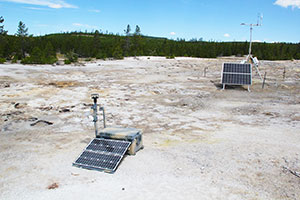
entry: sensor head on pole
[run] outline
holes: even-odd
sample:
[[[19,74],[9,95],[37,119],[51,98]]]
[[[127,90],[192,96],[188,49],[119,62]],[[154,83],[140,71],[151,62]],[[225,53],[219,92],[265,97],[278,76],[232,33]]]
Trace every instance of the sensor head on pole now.
[[[91,94],[91,98],[94,99],[98,99],[99,98],[99,94]]]

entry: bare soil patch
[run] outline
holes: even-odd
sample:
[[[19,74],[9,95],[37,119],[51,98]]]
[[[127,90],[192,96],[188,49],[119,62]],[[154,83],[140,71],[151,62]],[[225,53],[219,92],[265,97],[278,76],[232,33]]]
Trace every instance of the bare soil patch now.
[[[261,61],[261,73],[267,72],[267,80],[264,90],[256,73],[249,93],[246,87],[229,87],[224,91],[219,87],[222,63],[226,61],[240,61],[236,58],[203,59],[189,58],[168,59],[156,57],[139,57],[139,59],[129,58],[118,61],[100,61],[82,66],[48,66],[0,65],[0,199],[127,199],[131,198],[148,199],[300,199],[300,156],[300,61]],[[94,135],[90,106],[92,102],[89,96],[93,93],[100,93],[100,104],[106,108],[108,125],[141,128],[144,132],[145,148],[133,156],[126,156],[114,175],[72,167],[72,163]],[[203,71],[207,68],[205,78]]]

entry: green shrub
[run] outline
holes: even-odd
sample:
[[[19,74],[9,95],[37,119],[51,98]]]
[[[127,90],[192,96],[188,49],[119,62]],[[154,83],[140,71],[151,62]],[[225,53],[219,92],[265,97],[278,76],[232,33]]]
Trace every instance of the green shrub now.
[[[85,61],[88,62],[92,60],[91,58],[86,58]]]
[[[31,57],[27,57],[21,60],[21,63],[24,64],[52,64],[56,62],[57,60],[56,58],[52,56],[47,58],[43,56],[42,57],[37,59],[37,57],[35,57],[29,56]]]
[[[124,57],[123,56],[123,52],[121,48],[119,47],[121,46],[117,46],[114,50],[113,55],[112,55],[114,59],[123,59]]]
[[[13,59],[12,58],[12,63],[17,63],[18,59],[17,55],[16,57],[15,55]]]
[[[71,61],[67,59],[68,60],[64,60],[64,63],[67,64],[71,64],[72,62]]]
[[[107,57],[105,53],[100,52],[96,55],[96,59],[101,59],[105,60]]]
[[[169,56],[166,56],[166,59],[175,59],[175,56],[173,55]]]
[[[52,64],[57,62],[57,58],[53,56],[49,56],[51,57],[42,57],[42,64]]]
[[[27,58],[23,58],[21,61],[22,64],[32,64],[32,62],[30,57],[25,57]]]
[[[77,62],[78,60],[78,55],[73,52],[70,52],[66,54],[66,56],[67,60],[68,60],[72,63],[73,62]]]
[[[4,64],[5,61],[6,63],[6,59],[4,58],[0,58],[0,64]]]
[[[29,57],[27,57],[21,60],[21,63],[24,64],[48,64],[48,63],[50,64],[54,58],[50,57],[45,57],[45,55],[41,50],[40,48],[36,47],[34,47]]]

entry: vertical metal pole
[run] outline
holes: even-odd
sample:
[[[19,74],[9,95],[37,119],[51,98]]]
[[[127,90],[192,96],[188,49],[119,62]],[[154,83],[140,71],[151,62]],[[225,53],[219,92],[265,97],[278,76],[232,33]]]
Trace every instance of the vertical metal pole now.
[[[95,131],[95,135],[97,138],[98,134],[98,128],[97,123],[98,119],[97,112],[97,100],[99,97],[100,96],[96,94],[92,94],[92,98],[94,102],[93,106],[91,107],[93,110],[93,119]]]
[[[206,77],[206,74],[208,67],[205,67],[204,70],[204,77]]]
[[[265,82],[266,78],[267,72],[265,72],[262,86],[262,89],[264,89]]]
[[[249,52],[249,56],[251,56],[252,44],[252,33],[253,27],[251,23],[250,26],[250,39]]]
[[[102,109],[103,119],[103,127],[106,128],[106,120],[105,111],[104,107],[100,107],[100,112]]]

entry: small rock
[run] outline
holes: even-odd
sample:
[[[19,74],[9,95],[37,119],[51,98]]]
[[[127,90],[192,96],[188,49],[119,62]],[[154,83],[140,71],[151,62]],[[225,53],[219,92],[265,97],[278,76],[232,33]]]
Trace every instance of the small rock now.
[[[63,109],[59,111],[60,113],[65,112],[70,112],[70,109],[66,108]]]
[[[58,183],[54,183],[50,185],[47,187],[50,191],[50,189],[55,189],[59,187]]]
[[[27,120],[29,121],[33,121],[32,122],[37,120],[39,119],[35,117],[31,117]]]

